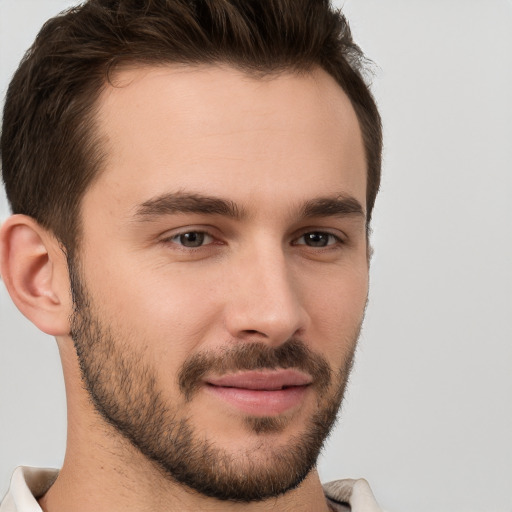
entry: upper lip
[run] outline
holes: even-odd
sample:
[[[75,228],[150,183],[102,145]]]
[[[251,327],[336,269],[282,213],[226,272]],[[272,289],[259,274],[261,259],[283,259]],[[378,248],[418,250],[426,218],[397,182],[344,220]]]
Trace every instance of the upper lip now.
[[[269,391],[280,390],[284,388],[298,386],[306,386],[312,383],[312,378],[299,370],[291,369],[274,370],[242,371],[237,373],[224,375],[216,377],[210,377],[204,380],[206,383],[214,386],[256,390],[267,390]]]

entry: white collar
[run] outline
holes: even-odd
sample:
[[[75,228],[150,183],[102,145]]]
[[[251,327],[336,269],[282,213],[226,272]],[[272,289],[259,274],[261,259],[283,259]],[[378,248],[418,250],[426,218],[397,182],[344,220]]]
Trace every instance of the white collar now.
[[[36,499],[41,496],[51,487],[58,475],[58,469],[44,469],[20,466],[14,471],[8,493],[0,505],[0,512],[43,512]],[[340,511],[363,512],[382,512],[378,505],[366,480],[362,479],[354,480],[346,479],[334,481],[324,485],[324,490],[331,503]]]

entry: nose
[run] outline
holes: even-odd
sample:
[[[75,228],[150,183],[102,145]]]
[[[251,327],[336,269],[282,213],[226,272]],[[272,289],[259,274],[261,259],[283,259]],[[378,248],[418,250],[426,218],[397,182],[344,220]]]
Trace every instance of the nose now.
[[[308,316],[301,298],[300,284],[282,250],[278,249],[267,249],[241,257],[239,263],[232,265],[230,274],[231,280],[230,295],[225,308],[225,323],[231,337],[240,340],[260,341],[273,346],[278,346],[293,337],[301,335],[308,325]]]

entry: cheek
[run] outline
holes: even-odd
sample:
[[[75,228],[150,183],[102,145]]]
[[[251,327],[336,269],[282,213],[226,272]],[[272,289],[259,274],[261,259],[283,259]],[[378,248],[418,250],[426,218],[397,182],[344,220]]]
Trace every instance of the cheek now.
[[[138,266],[124,258],[118,258],[115,265],[100,264],[92,266],[87,274],[86,287],[103,322],[109,326],[113,332],[135,351],[144,349],[146,355],[151,357],[158,365],[177,367],[205,339],[213,328],[214,320],[218,313],[218,304],[212,297],[212,293],[205,280],[193,279],[188,275],[163,269],[150,269],[141,262]]]
[[[313,338],[323,340],[327,343],[339,345],[346,341],[352,341],[357,334],[364,315],[368,292],[368,269],[366,265],[362,265],[358,268],[342,269],[338,272],[333,272],[327,279],[316,279],[317,286],[304,286],[308,290],[306,307],[309,313]]]

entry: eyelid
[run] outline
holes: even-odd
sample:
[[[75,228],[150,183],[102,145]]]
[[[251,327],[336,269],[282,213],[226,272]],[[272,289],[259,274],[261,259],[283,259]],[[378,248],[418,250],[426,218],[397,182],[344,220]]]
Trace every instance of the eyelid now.
[[[292,245],[306,245],[305,243],[298,244],[297,241],[302,238],[306,235],[313,233],[326,235],[334,238],[336,243],[330,244],[325,247],[331,247],[337,244],[345,244],[347,241],[347,236],[343,233],[338,230],[334,231],[327,228],[307,228],[301,230],[298,234],[298,236],[295,236],[292,241]]]
[[[161,242],[174,245],[184,250],[195,250],[209,246],[219,241],[218,237],[213,234],[212,231],[204,227],[194,226],[185,226],[187,227],[180,228],[170,231],[165,232],[160,238]],[[173,240],[179,237],[189,233],[199,233],[203,234],[208,237],[212,240],[200,246],[196,247],[188,247]]]
[[[177,234],[170,239],[171,242],[184,247],[191,248],[197,248],[202,247],[206,245],[210,245],[214,240],[212,236],[205,232],[195,231],[188,231],[184,233]],[[179,241],[181,237],[188,234],[193,234],[203,235],[203,239],[201,244],[196,247],[188,247]]]

